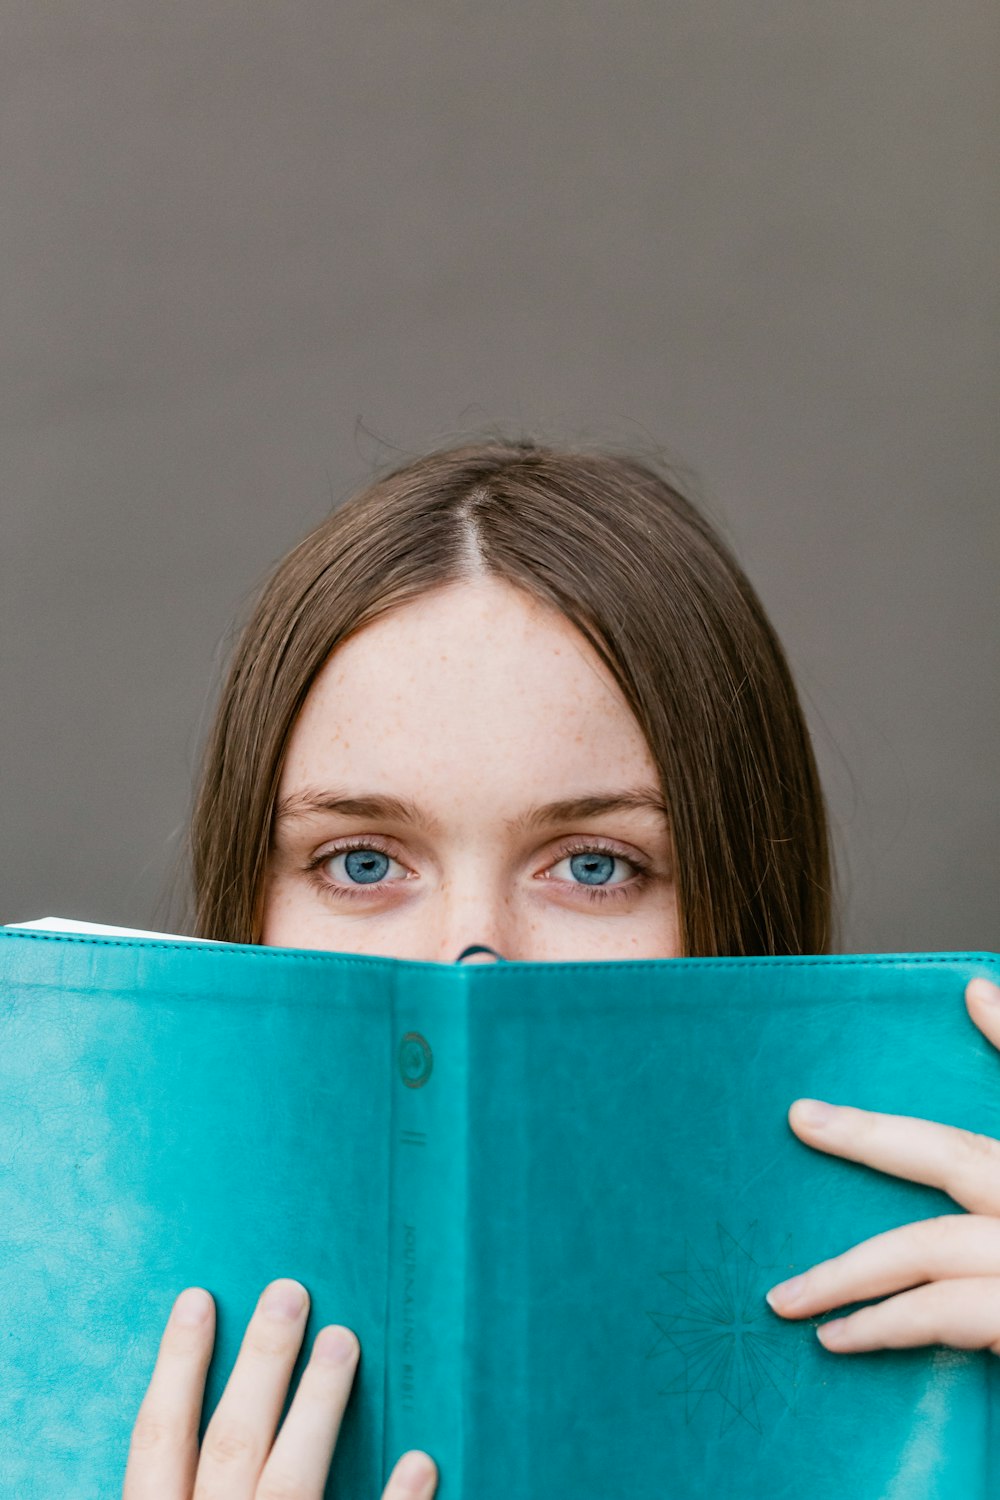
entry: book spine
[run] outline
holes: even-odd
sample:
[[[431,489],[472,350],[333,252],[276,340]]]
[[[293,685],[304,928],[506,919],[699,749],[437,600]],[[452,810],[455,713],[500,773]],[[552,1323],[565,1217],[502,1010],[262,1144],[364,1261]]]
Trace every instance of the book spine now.
[[[393,1006],[388,1277],[388,1303],[386,1320],[383,1482],[402,1453],[416,1447],[430,1453],[441,1473],[435,1500],[456,1500],[463,1494],[463,1372],[466,1319],[466,1262],[468,1045],[465,970],[428,973],[414,968],[394,990]]]

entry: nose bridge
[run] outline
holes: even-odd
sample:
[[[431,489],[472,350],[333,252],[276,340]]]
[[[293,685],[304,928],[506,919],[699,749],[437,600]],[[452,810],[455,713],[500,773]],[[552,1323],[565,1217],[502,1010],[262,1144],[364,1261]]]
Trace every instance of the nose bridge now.
[[[449,876],[442,884],[436,942],[436,956],[439,962],[454,962],[468,948],[486,948],[503,957],[509,952],[514,938],[514,919],[510,897],[496,873],[480,864]],[[469,960],[482,963],[484,955],[476,955]]]

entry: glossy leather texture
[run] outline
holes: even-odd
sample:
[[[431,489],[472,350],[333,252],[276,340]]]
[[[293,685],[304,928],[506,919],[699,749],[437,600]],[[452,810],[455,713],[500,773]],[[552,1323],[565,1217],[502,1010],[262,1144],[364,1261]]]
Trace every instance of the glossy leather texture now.
[[[959,1209],[941,1193],[809,1150],[790,1133],[786,1109],[800,1095],[936,1119],[1000,1137],[1000,1062],[965,1013],[963,986],[975,974],[1000,975],[998,959],[979,954],[560,965],[429,965],[298,951],[0,930],[0,1496],[26,1500],[119,1500],[130,1432],[172,1300],[185,1285],[207,1286],[219,1310],[205,1421],[219,1398],[259,1291],[274,1276],[297,1276],[313,1296],[306,1346],[323,1323],[344,1321],[358,1333],[363,1353],[327,1493],[331,1500],[377,1500],[389,1468],[405,1446],[426,1447],[441,1465],[440,1500],[980,1500],[1000,1494],[1000,1361],[988,1353],[932,1348],[837,1357],[817,1344],[814,1320],[792,1324],[769,1312],[763,1293],[776,1282],[891,1226]]]

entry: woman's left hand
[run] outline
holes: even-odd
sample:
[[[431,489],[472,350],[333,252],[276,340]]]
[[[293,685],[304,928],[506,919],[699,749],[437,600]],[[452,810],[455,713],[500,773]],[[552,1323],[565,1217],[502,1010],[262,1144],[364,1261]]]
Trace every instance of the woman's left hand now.
[[[987,1348],[1000,1355],[1000,1140],[924,1120],[798,1100],[790,1108],[789,1121],[798,1138],[811,1147],[866,1164],[884,1172],[942,1189],[969,1213],[949,1214],[909,1224],[876,1236],[771,1289],[766,1298],[776,1313],[791,1318],[811,1317],[841,1305],[878,1297],[886,1299],[819,1327],[818,1334],[824,1346],[838,1354],[939,1343],[966,1349]],[[976,978],[966,988],[966,1002],[973,1021],[994,1046],[1000,1048],[1000,986]]]

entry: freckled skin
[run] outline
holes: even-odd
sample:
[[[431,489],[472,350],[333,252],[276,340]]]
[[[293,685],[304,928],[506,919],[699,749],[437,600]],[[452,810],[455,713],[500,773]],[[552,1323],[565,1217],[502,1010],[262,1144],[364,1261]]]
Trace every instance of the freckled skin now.
[[[647,789],[657,795],[657,773],[641,731],[614,682],[587,642],[563,616],[508,584],[486,577],[430,593],[371,624],[336,651],[320,671],[293,729],[279,786],[279,800],[308,788],[356,797],[389,796],[414,805],[420,822],[320,812],[281,826],[265,884],[263,943],[450,961],[469,944],[484,943],[511,958],[544,960],[676,956],[678,944],[671,847],[665,817],[656,807],[633,807],[530,829],[515,823],[534,808],[575,797]],[[396,873],[384,890],[345,898],[318,886],[305,868],[318,853],[336,855],[338,841],[368,837],[392,856]],[[566,839],[585,844],[590,836],[617,859],[614,898],[593,899],[569,878]],[[633,878],[643,862],[648,872],[644,882]]]

